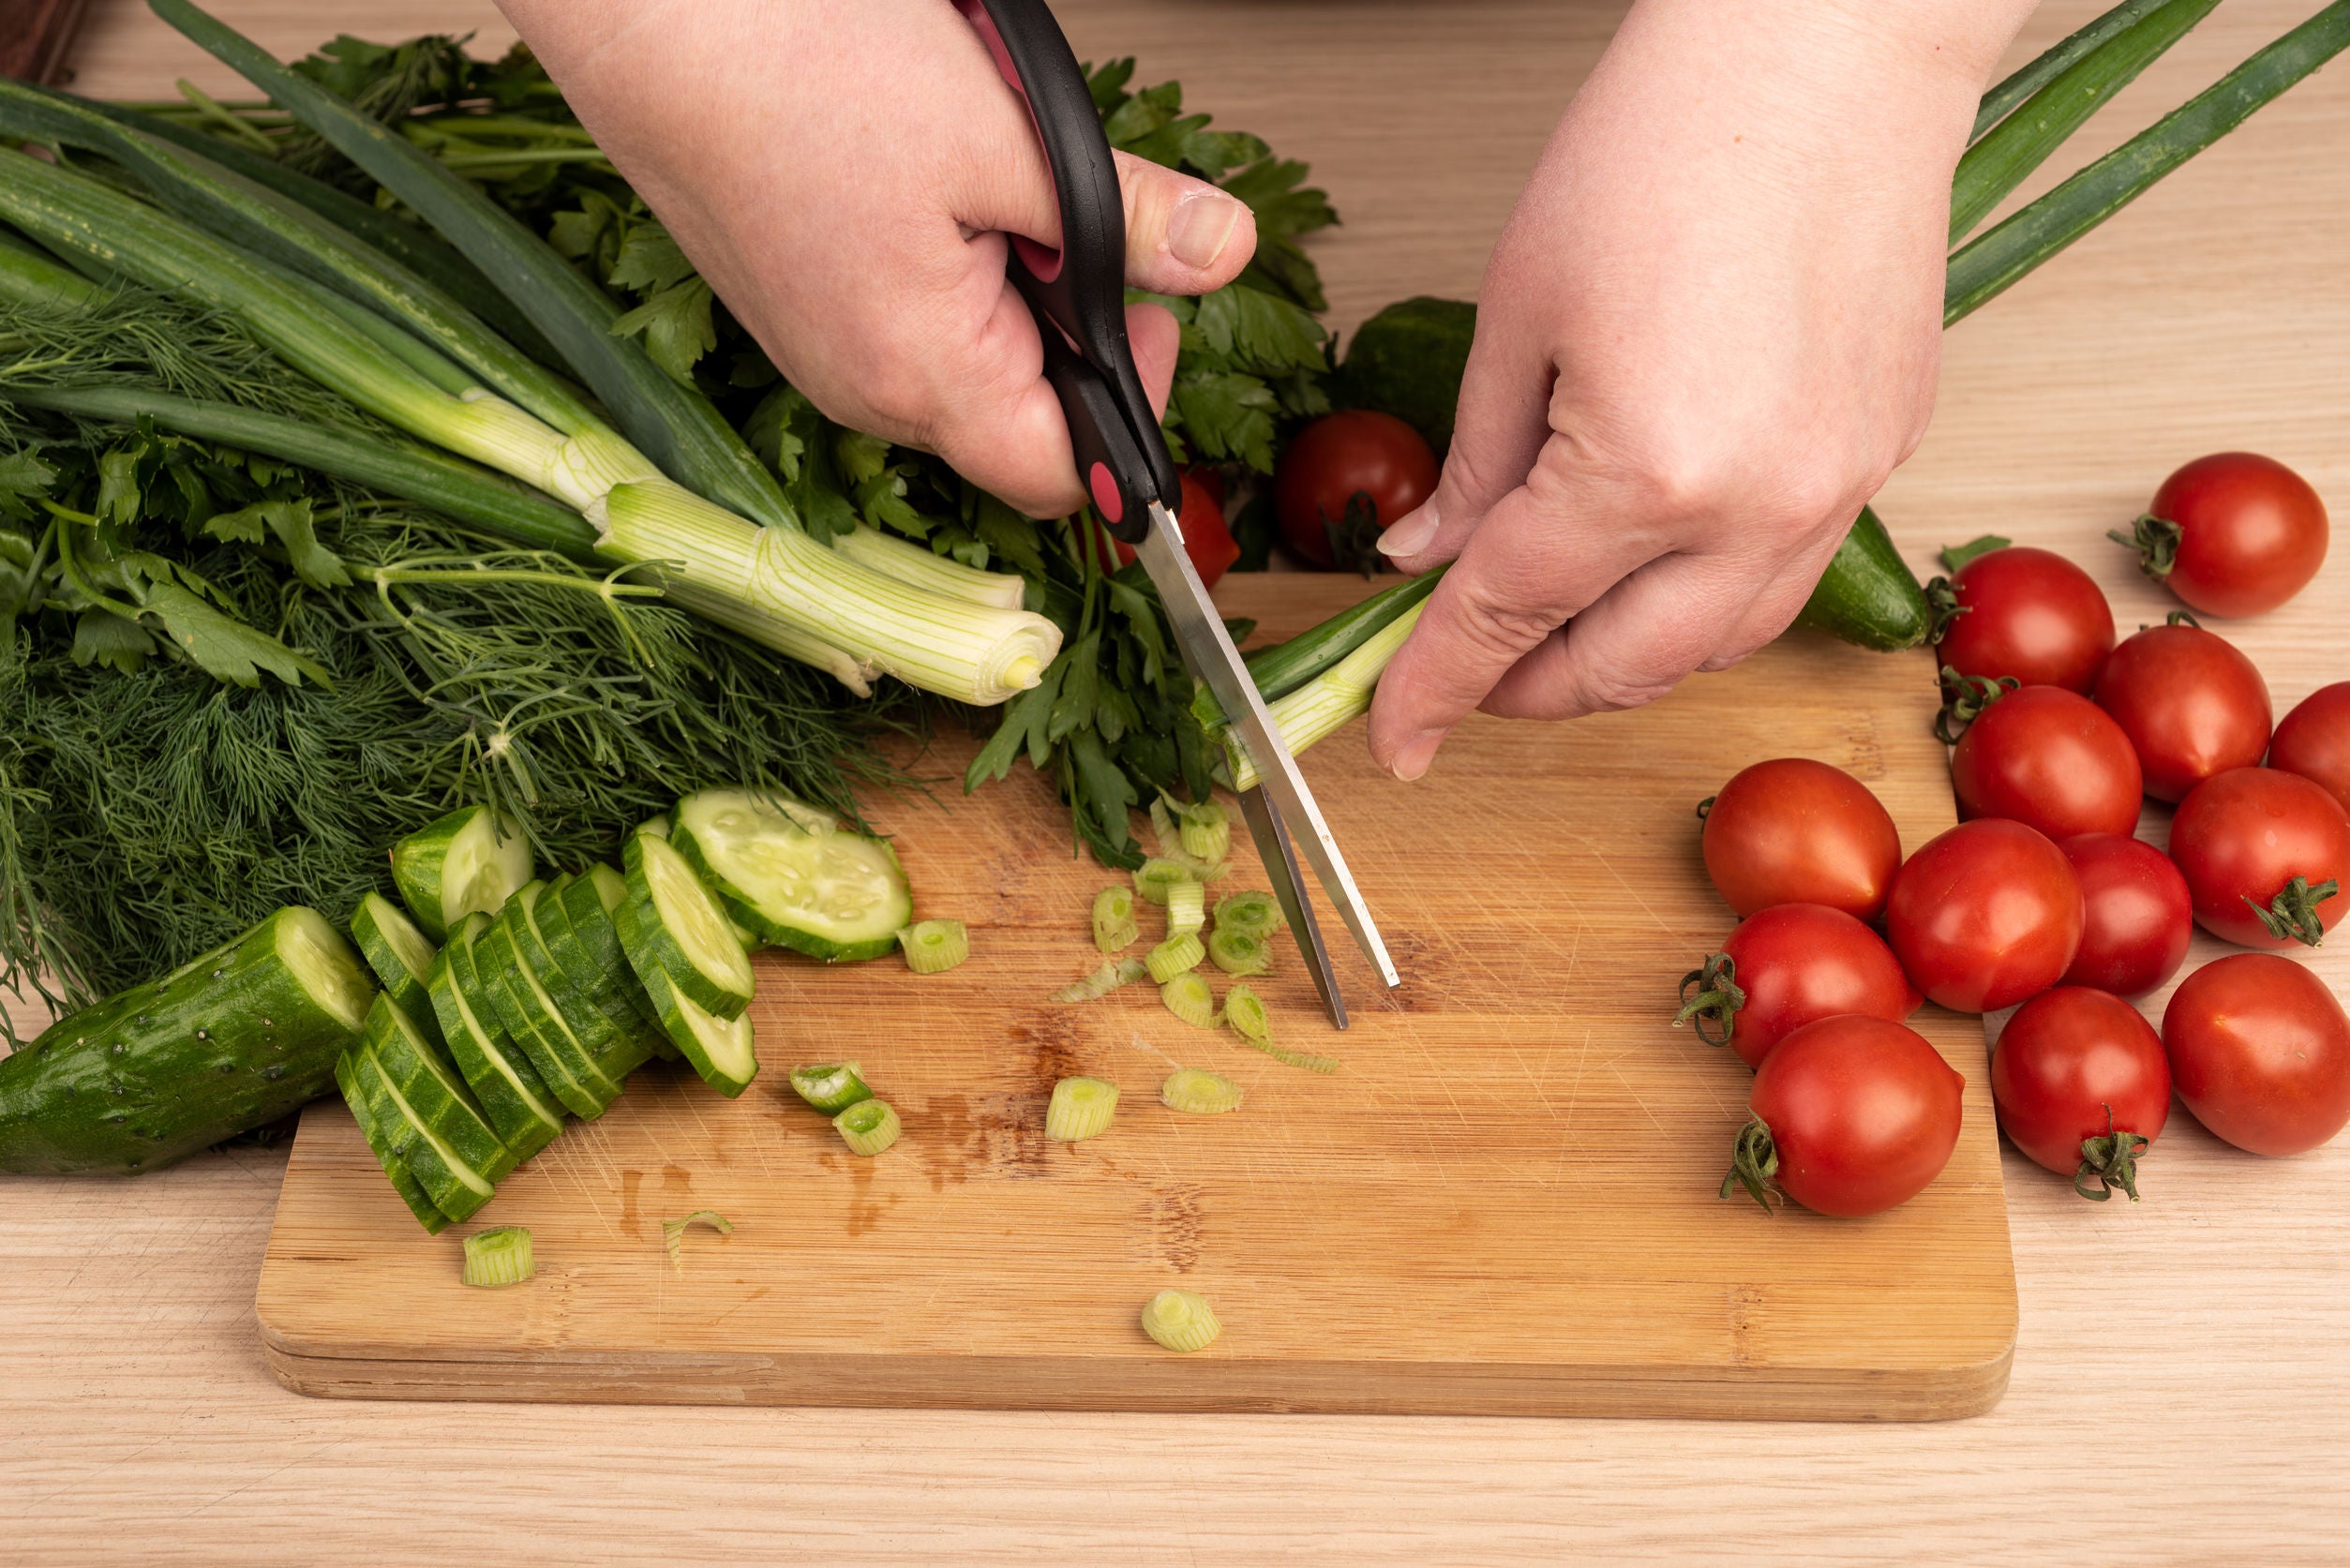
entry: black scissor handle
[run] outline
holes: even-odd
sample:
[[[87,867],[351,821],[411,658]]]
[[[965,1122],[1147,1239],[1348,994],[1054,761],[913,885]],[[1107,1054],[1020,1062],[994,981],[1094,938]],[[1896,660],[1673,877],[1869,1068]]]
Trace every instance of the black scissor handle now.
[[[1180,510],[1180,479],[1139,378],[1127,331],[1124,303],[1125,215],[1116,168],[1086,81],[1063,33],[1043,0],[954,0],[980,35],[1006,81],[1025,97],[1043,145],[1056,193],[1063,243],[1056,253],[1021,236],[1012,236],[1007,271],[1029,305],[1044,341],[1044,374],[1061,398],[1082,479],[1115,536],[1132,545],[1146,533],[1151,500]]]

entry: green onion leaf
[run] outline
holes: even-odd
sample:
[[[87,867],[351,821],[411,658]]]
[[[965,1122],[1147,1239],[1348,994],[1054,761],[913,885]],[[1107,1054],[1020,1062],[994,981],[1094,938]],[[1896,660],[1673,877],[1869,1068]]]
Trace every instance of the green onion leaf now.
[[[1984,94],[1980,101],[1978,114],[1968,139],[1970,143],[1978,141],[2019,105],[2094,49],[2171,0],[2124,0],[2039,55]]]
[[[462,1284],[471,1287],[497,1288],[521,1283],[535,1276],[531,1232],[524,1227],[501,1227],[471,1233],[463,1239]]]
[[[1115,1085],[1095,1078],[1079,1076],[1060,1079],[1054,1087],[1046,1113],[1045,1138],[1056,1142],[1079,1142],[1100,1136],[1108,1129],[1114,1117],[1119,1093]]]

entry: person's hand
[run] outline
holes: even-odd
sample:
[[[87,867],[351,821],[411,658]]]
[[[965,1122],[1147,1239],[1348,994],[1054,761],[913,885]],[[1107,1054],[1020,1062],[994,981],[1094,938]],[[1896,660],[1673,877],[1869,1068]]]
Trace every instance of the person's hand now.
[[[945,0],[501,0],[605,151],[786,378],[835,421],[940,454],[967,478],[1036,516],[1065,515],[1083,501],[1060,405],[1040,376],[1041,344],[1025,305],[1005,278],[1006,231],[1057,245],[1058,220],[1045,158],[1025,105],[1000,77],[973,27]],[[1128,220],[1128,283],[1160,293],[1200,294],[1230,281],[1254,252],[1254,221],[1244,204],[1201,182],[1119,154]],[[1177,325],[1161,307],[1129,307],[1130,333],[1145,388],[1163,406],[1177,349]]]
[[[1513,717],[1569,717],[1651,701],[1693,670],[1726,667],[1779,634],[1796,615],[1860,509],[1923,437],[1938,375],[1949,184],[1983,80],[2029,4],[2007,0],[1639,0],[1552,137],[1489,261],[1451,447],[1434,496],[1384,534],[1381,548],[1415,574],[1458,558],[1378,685],[1369,733],[1373,756],[1404,780],[1423,774],[1443,739],[1473,708]]]

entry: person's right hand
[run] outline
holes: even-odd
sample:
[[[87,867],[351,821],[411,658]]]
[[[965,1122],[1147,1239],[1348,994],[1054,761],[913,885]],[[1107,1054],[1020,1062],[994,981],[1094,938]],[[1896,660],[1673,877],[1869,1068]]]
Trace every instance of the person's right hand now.
[[[1083,502],[1062,411],[1040,373],[1041,343],[1025,304],[1005,278],[1007,231],[1058,245],[1054,191],[1034,125],[967,21],[941,0],[500,0],[599,144],[786,377],[836,422],[939,454],[968,479],[1036,516],[1065,515]],[[1120,154],[1130,286],[1166,294],[1199,294],[1231,281],[1253,255],[1254,221],[1244,204],[1202,182]],[[1145,388],[1163,406],[1178,345],[1175,320],[1155,305],[1129,307],[1129,330]]]

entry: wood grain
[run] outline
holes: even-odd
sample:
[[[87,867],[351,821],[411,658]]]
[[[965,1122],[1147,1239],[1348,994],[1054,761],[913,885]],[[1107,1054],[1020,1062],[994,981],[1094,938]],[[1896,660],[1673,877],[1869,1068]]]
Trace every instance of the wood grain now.
[[[2350,1509],[2350,1144],[2276,1163],[2229,1151],[2176,1113],[2137,1204],[2094,1208],[2003,1147],[2021,1318],[2010,1392],[1990,1414],[1963,1422],[1875,1426],[1408,1417],[1128,1416],[1085,1413],[329,1403],[287,1395],[264,1367],[253,1294],[286,1163],[282,1153],[235,1150],[139,1182],[10,1182],[0,1192],[0,1519],[10,1554],[43,1563],[217,1564],[298,1541],[308,1562],[439,1561],[494,1548],[513,1562],[1157,1564],[1313,1560],[1358,1564],[1548,1564],[1589,1561],[1993,1564],[2112,1554],[2163,1564],[2340,1563]],[[1913,562],[1987,528],[2073,554],[2099,575],[2125,625],[2159,619],[2165,601],[2099,541],[2180,459],[2238,443],[2277,451],[2350,513],[2350,67],[2337,63],[1950,336],[1936,426],[1880,508]],[[1516,185],[1621,7],[1545,0],[1060,0],[1085,53],[1138,52],[1146,74],[1183,77],[1193,101],[1311,161],[1349,220],[1317,247],[1344,321],[1408,292],[1471,292]],[[2312,9],[2315,0],[2230,0],[2084,132],[2085,148],[2109,146]],[[2343,676],[2350,560],[2343,550],[2295,605],[2226,632],[2254,652],[2281,701]],[[222,0],[221,10],[283,52],[338,27],[383,38],[424,25],[499,25],[474,0]],[[132,0],[97,0],[80,84],[124,97],[169,93],[173,76],[232,86]],[[2100,9],[2096,0],[2049,0],[2013,55],[2019,60]],[[2313,967],[2350,992],[2350,948],[2327,949]]]
[[[527,1224],[544,1272],[530,1287],[486,1296],[458,1283],[458,1234],[422,1235],[337,1104],[313,1106],[296,1142],[258,1294],[262,1331],[279,1378],[301,1392],[367,1396],[1156,1410],[1930,1418],[1980,1413],[2005,1386],[2014,1325],[2013,1280],[1979,1029],[1938,1010],[1917,1021],[1969,1082],[1961,1150],[1923,1197],[1865,1224],[1762,1214],[1715,1194],[1750,1076],[1735,1057],[1668,1026],[1676,982],[1718,939],[1722,915],[1698,857],[1694,799],[1727,771],[1778,754],[1819,756],[1869,782],[1913,846],[1953,822],[1926,654],[1885,658],[1807,635],[1643,709],[1572,727],[1475,722],[1456,739],[1441,813],[1344,744],[1304,761],[1406,978],[1384,1000],[1359,954],[1340,955],[1355,1026],[1331,1031],[1293,953],[1257,983],[1286,1042],[1343,1058],[1336,1078],[1303,1073],[1172,1019],[1147,984],[1077,1008],[1044,998],[1099,963],[1082,920],[1104,873],[1050,849],[1067,831],[1044,778],[1026,769],[974,800],[875,800],[871,817],[896,839],[923,911],[969,920],[975,957],[951,974],[916,980],[896,961],[844,968],[766,955],[754,1010],[764,1072],[732,1103],[676,1069],[645,1071],[605,1116],[573,1130],[503,1183],[479,1224]],[[875,1161],[850,1156],[782,1080],[791,1062],[850,1057],[903,1114],[904,1141]],[[1363,596],[1361,578],[1234,579],[1226,606],[1288,636]],[[1135,1323],[1142,1302],[1171,1285],[1205,1292],[1227,1327],[1217,1347],[1184,1358],[1157,1350]],[[1113,1132],[1081,1146],[1042,1141],[1043,1107],[1055,1079],[1085,1072],[1121,1087]],[[1177,1064],[1227,1072],[1249,1096],[1236,1115],[1182,1117],[1156,1104],[1158,1083]],[[659,1222],[706,1207],[738,1227],[671,1269]],[[959,775],[969,743],[939,748],[941,771]],[[1218,888],[1264,884],[1242,838],[1243,874]]]

